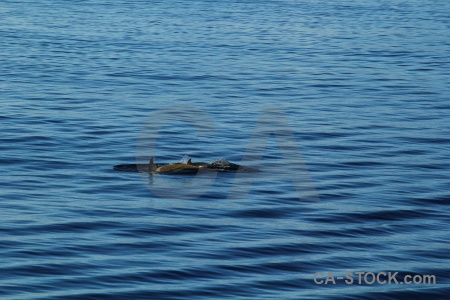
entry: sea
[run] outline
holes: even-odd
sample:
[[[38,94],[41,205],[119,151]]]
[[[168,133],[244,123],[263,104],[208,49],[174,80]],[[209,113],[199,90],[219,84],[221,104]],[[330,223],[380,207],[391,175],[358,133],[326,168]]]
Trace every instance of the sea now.
[[[450,1],[440,0],[228,0],[90,0],[0,1],[0,299],[410,299],[450,299]],[[147,164],[152,156],[157,164],[225,161],[251,168],[257,172],[208,172],[195,175],[173,175],[114,171],[113,166],[121,164]]]

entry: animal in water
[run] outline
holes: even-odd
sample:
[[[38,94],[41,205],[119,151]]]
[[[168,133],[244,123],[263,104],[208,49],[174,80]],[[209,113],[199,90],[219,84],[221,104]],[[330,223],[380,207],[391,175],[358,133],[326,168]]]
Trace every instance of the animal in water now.
[[[113,166],[114,170],[128,172],[142,172],[152,174],[181,175],[197,174],[198,170],[217,172],[259,172],[258,169],[243,166],[229,162],[223,159],[216,160],[210,163],[200,162],[192,162],[190,158],[187,162],[164,164],[155,164],[153,156],[147,164],[122,164]]]
[[[173,174],[171,175],[180,174],[195,174],[197,173],[199,169],[204,167],[203,163],[192,164],[191,159],[190,159],[185,163],[176,163],[159,166],[159,167],[155,165],[153,156],[149,162],[148,169],[148,173]]]

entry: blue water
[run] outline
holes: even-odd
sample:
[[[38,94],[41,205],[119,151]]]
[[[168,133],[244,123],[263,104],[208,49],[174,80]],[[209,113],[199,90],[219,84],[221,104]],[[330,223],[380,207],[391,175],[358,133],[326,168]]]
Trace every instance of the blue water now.
[[[206,0],[184,1],[5,1],[0,2],[0,184],[0,299],[446,299],[450,291],[450,34],[450,2],[437,0],[223,1]],[[160,164],[180,161],[184,155],[205,163],[221,158],[262,169],[258,174],[216,174],[212,177],[166,176],[113,171],[114,164],[144,162],[153,155]],[[336,276],[345,276],[346,271],[399,272],[398,280],[405,274],[437,276],[436,284],[405,285],[397,284],[315,284],[313,274],[332,272]]]

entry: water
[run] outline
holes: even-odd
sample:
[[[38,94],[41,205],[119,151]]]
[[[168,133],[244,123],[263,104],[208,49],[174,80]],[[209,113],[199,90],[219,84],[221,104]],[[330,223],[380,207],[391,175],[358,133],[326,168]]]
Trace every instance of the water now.
[[[450,132],[449,117],[450,73],[449,2],[435,0],[393,1],[371,0],[359,3],[348,0],[314,1],[53,1],[3,1],[0,5],[0,129],[1,196],[0,209],[0,298],[5,299],[420,299],[445,299],[450,292],[449,244]],[[235,163],[246,163],[264,170],[260,175],[218,174],[215,178],[154,176],[113,171],[112,166],[155,156],[158,162],[179,162],[185,154],[198,162],[224,158]],[[437,285],[347,284],[342,280],[325,285],[314,284],[315,272],[345,276],[346,271],[399,272],[399,281],[406,275],[436,275]]]

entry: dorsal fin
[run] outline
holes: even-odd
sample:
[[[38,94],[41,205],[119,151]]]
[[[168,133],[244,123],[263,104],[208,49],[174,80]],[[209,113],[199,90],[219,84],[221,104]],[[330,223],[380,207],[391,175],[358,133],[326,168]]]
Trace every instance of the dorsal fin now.
[[[156,166],[154,162],[154,157],[151,157],[150,161],[149,162],[148,171],[149,173],[153,173],[156,169]]]
[[[187,161],[186,165],[187,164],[188,165],[192,165],[191,158]]]

